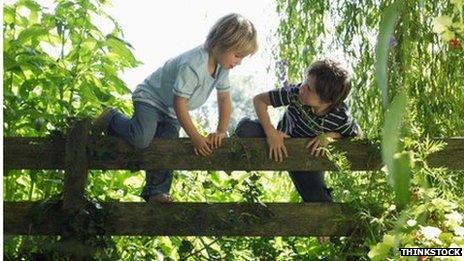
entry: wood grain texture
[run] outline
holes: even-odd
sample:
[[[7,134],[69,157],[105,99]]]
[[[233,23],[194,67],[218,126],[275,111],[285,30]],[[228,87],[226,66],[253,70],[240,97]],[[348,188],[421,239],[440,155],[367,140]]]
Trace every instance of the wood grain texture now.
[[[184,236],[211,236],[215,235],[234,236],[305,236],[336,235],[349,235],[354,229],[353,211],[348,205],[339,203],[270,203],[264,204],[254,203],[185,203],[178,202],[167,204],[125,203],[102,203],[103,208],[107,213],[105,229],[107,235]],[[4,202],[4,234],[9,235],[58,235],[66,215],[59,208],[51,208],[41,214],[42,218],[38,219],[34,211],[38,203],[26,202]]]
[[[261,138],[225,138],[222,147],[216,150],[214,154],[207,158],[195,155],[189,139],[185,138],[177,139],[155,139],[147,149],[142,150],[136,149],[121,139],[112,137],[89,137],[86,145],[88,166],[89,169],[115,169],[138,170],[147,169],[170,170],[308,170],[336,170],[335,166],[326,158],[315,158],[307,153],[305,147],[308,139],[290,139],[284,140],[290,156],[284,162],[278,163],[268,159],[267,146],[265,139]],[[65,169],[65,139],[5,137],[4,142],[4,169]],[[351,170],[379,170],[382,165],[379,146],[363,141],[340,140],[333,143],[336,151],[345,152],[348,159],[351,163]],[[447,144],[441,151],[432,154],[426,159],[431,167],[445,167],[451,170],[464,170],[464,138],[453,138],[451,139],[436,139]]]

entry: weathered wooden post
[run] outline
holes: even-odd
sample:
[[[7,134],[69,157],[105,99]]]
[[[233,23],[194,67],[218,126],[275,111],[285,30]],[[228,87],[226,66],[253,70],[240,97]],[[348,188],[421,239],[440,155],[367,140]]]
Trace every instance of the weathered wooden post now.
[[[90,124],[88,120],[79,120],[74,122],[69,134],[67,135],[65,149],[65,171],[63,197],[63,209],[67,212],[72,212],[79,209],[84,205],[85,201],[84,193],[87,182],[88,167],[86,150],[89,128]]]
[[[64,213],[67,217],[61,227],[61,235],[63,241],[71,242],[69,250],[70,258],[72,260],[82,260],[82,254],[73,251],[73,247],[82,244],[79,233],[73,226],[71,221],[78,214],[81,209],[85,207],[86,202],[85,195],[85,188],[87,183],[88,165],[86,149],[90,123],[88,120],[77,120],[71,123],[71,128],[66,138],[65,151],[65,172],[63,194],[63,202],[62,206]]]

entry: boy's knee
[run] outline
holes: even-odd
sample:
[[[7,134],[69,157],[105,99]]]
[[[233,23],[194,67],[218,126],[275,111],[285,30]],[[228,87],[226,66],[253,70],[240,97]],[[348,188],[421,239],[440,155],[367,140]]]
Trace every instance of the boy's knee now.
[[[244,118],[240,120],[240,121],[237,125],[235,132],[236,136],[239,137],[245,138],[258,137],[264,137],[265,135],[264,131],[260,123],[256,120],[252,120],[249,118]]]
[[[133,143],[134,147],[138,148],[139,149],[144,149],[148,147],[150,145],[152,138],[147,138],[142,136],[140,137],[136,137],[133,139]]]

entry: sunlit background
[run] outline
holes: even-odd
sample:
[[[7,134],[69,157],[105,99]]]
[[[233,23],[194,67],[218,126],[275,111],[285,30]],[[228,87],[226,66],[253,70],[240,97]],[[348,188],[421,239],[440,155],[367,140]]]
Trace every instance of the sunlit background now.
[[[132,44],[135,57],[143,63],[136,68],[122,72],[121,77],[132,91],[145,78],[168,60],[190,49],[203,43],[209,30],[219,18],[233,12],[240,13],[252,21],[257,29],[258,35],[259,50],[256,54],[243,60],[242,65],[232,70],[230,74],[232,88],[231,92],[233,99],[233,114],[229,130],[232,131],[238,120],[242,117],[255,117],[251,103],[252,97],[258,93],[273,88],[276,81],[274,74],[274,62],[272,56],[272,50],[275,44],[274,33],[278,23],[278,19],[274,1],[265,0],[255,1],[240,0],[236,1],[217,0],[197,1],[193,2],[182,0],[160,2],[156,1],[138,1],[136,5],[129,1],[117,0],[108,9],[108,13],[115,18],[123,29],[125,40]],[[192,113],[197,122],[208,131],[214,130],[217,123],[217,110],[215,93],[212,93],[206,105]]]
[[[144,63],[135,69],[127,70],[122,76],[131,90],[147,76],[169,59],[204,42],[207,34],[212,25],[221,17],[233,12],[242,14],[253,22],[258,32],[259,51],[253,56],[244,60],[242,65],[231,71],[231,76],[252,75],[262,81],[261,86],[254,86],[263,89],[263,85],[272,84],[272,75],[268,71],[271,61],[271,46],[272,34],[278,23],[273,1],[266,0],[252,1],[243,0],[231,1],[224,0],[192,1],[179,0],[171,1],[137,1],[137,4],[124,0],[115,0],[108,11],[122,27],[125,38],[134,48],[134,55]]]
[[[232,1],[221,0],[189,1],[182,0],[168,1],[138,1],[135,5],[132,1],[115,0],[107,10],[121,26],[126,40],[133,46],[135,57],[143,63],[139,66],[122,72],[121,77],[132,91],[149,75],[168,60],[203,43],[209,30],[219,18],[230,13],[239,13],[251,20],[257,29],[259,48],[258,52],[252,56],[244,59],[241,65],[231,70],[230,75],[232,88],[233,106],[234,110],[229,130],[233,130],[234,126],[241,117],[255,117],[251,103],[252,97],[258,93],[275,87],[274,67],[275,63],[272,57],[272,50],[275,44],[274,34],[278,24],[278,20],[274,1],[267,0],[251,1],[244,0]],[[193,112],[194,118],[207,130],[214,130],[217,120],[216,96],[213,91],[206,105]],[[99,25],[106,27],[102,20]]]

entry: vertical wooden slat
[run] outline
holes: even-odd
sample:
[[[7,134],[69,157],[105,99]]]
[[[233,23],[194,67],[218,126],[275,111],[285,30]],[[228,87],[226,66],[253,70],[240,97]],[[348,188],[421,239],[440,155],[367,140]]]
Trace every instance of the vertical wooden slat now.
[[[74,123],[69,134],[66,139],[65,152],[65,172],[63,196],[63,209],[68,212],[72,212],[72,211],[80,208],[84,202],[84,196],[87,179],[88,165],[87,161],[86,148],[90,123],[86,120],[79,120]]]

